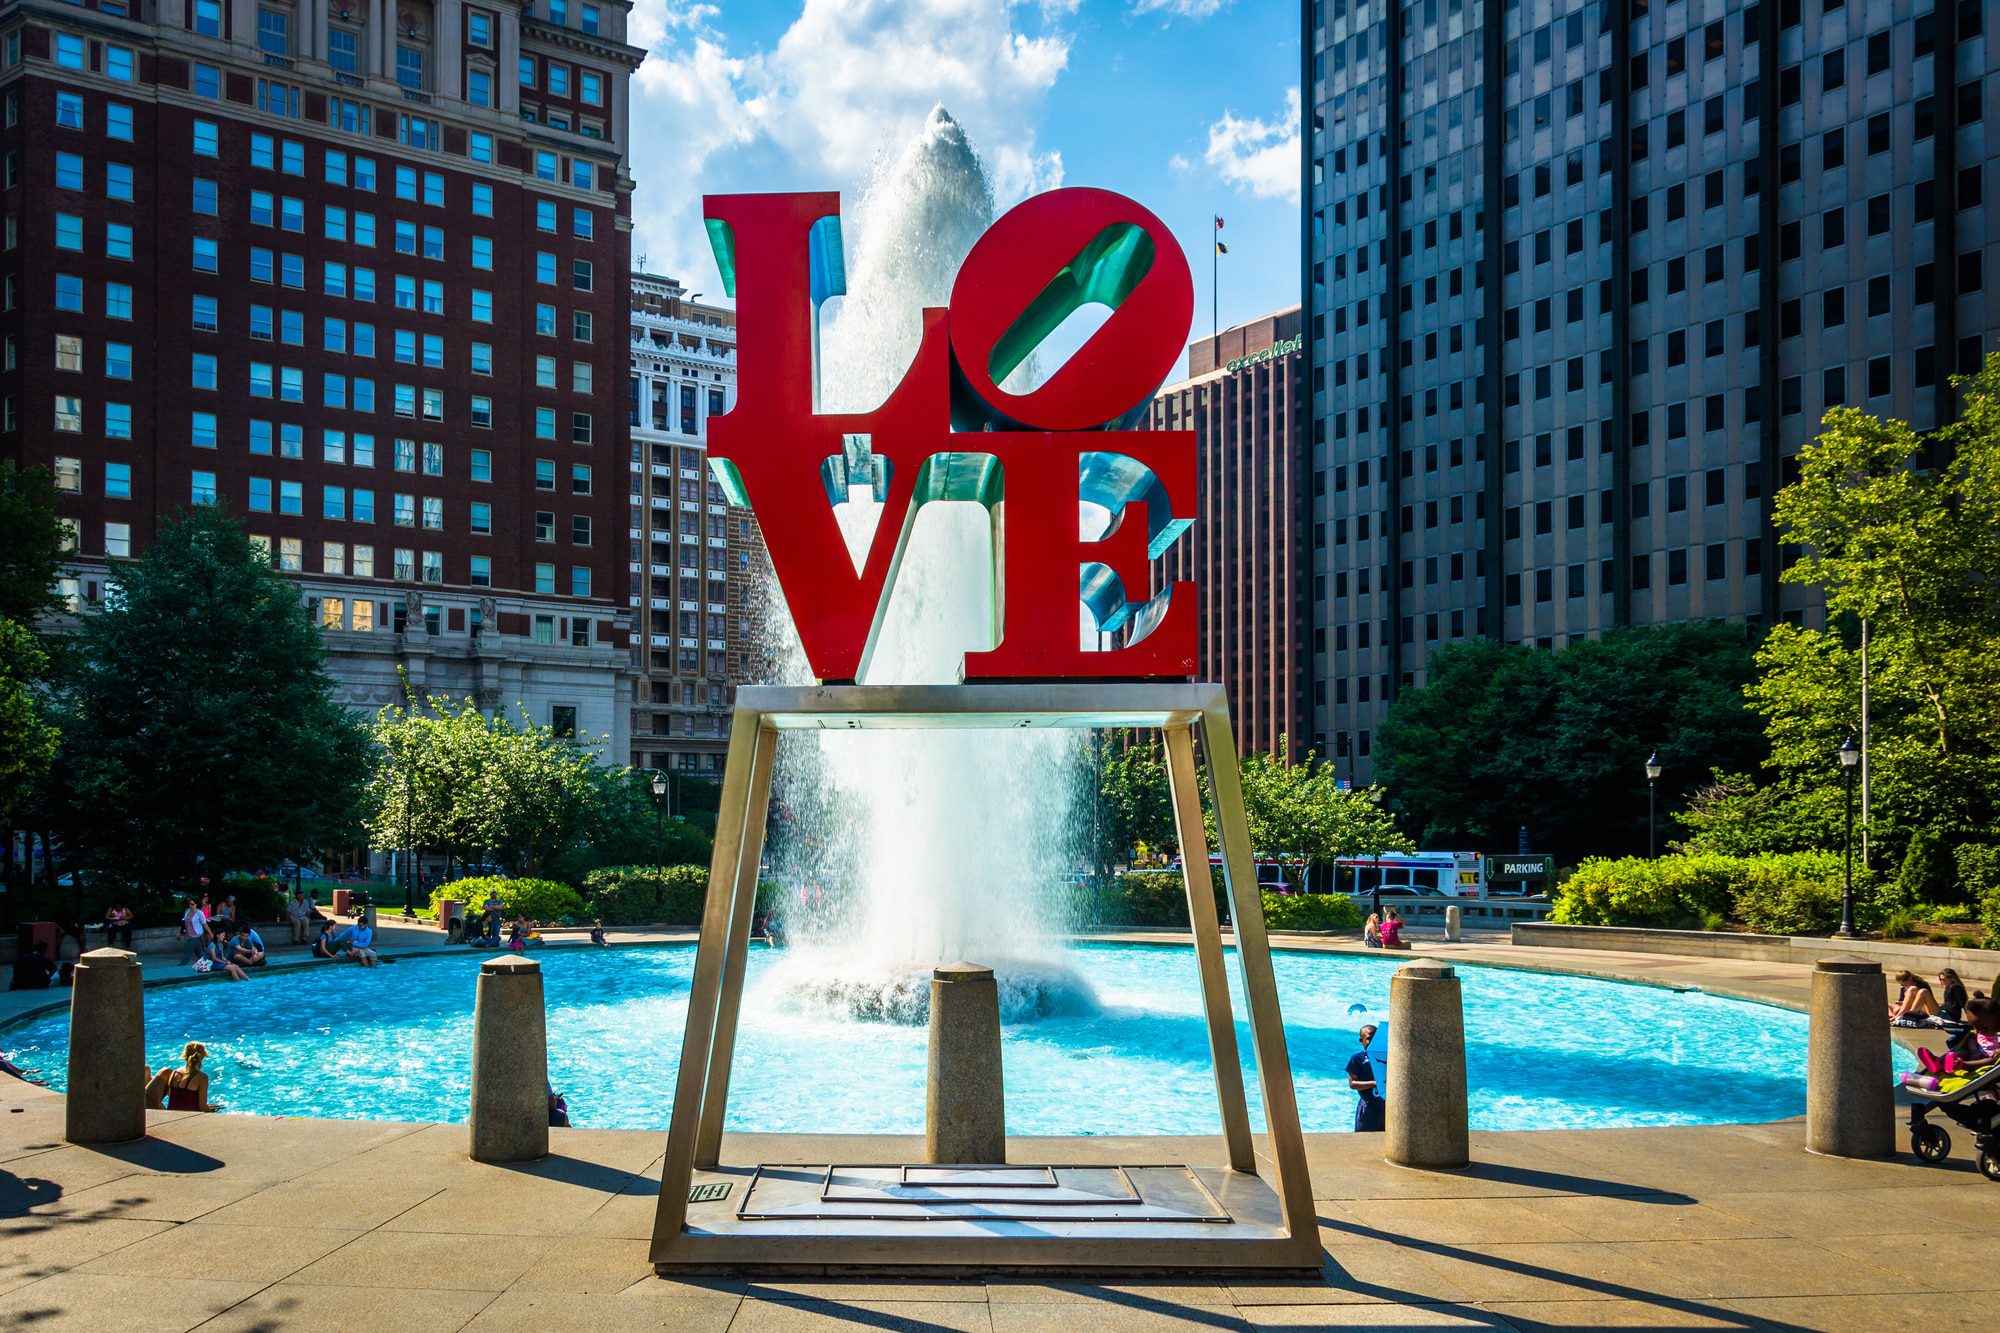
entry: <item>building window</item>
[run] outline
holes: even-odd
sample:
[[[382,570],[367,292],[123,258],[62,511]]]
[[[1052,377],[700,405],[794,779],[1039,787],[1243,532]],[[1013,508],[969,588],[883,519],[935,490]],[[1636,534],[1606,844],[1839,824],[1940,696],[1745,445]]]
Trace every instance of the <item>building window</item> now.
[[[553,594],[555,590],[555,568],[554,564],[539,563],[534,566],[534,591],[538,593]]]
[[[591,593],[591,569],[586,566],[572,566],[570,595],[578,597],[589,597]]]
[[[106,463],[105,468],[104,496],[110,499],[131,499],[131,465],[123,463]]]
[[[398,45],[396,57],[396,77],[400,86],[406,90],[422,92],[425,88],[425,53],[422,49]]]
[[[194,505],[215,504],[218,498],[216,473],[209,471],[193,471],[191,476],[190,503]]]
[[[105,555],[111,557],[127,557],[131,556],[130,525],[125,523],[105,523]]]
[[[358,75],[357,33],[349,29],[333,27],[328,30],[328,64],[337,71],[351,75]]]
[[[269,54],[284,56],[289,54],[289,22],[290,16],[287,12],[261,8],[258,13],[258,30],[257,43],[260,50]]]
[[[222,31],[221,10],[220,0],[195,0],[194,7],[193,30],[199,35],[219,37]]]

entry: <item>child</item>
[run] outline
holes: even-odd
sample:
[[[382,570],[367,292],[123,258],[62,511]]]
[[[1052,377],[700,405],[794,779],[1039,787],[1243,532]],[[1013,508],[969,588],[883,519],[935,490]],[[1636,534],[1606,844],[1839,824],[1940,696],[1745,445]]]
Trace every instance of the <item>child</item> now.
[[[1358,1034],[1361,1050],[1351,1057],[1346,1067],[1350,1087],[1357,1095],[1354,1130],[1358,1133],[1383,1132],[1385,1128],[1385,1104],[1369,1047],[1377,1031],[1376,1024],[1366,1024],[1360,1028]]]
[[[1971,1027],[1976,1055],[1967,1057],[1951,1051],[1941,1056],[1927,1049],[1920,1049],[1917,1054],[1924,1071],[1907,1073],[1902,1078],[1903,1085],[1934,1092],[1943,1090],[1942,1083],[1948,1079],[1968,1079],[2000,1062],[2000,1002],[1984,996],[1966,1002],[1965,1016]]]

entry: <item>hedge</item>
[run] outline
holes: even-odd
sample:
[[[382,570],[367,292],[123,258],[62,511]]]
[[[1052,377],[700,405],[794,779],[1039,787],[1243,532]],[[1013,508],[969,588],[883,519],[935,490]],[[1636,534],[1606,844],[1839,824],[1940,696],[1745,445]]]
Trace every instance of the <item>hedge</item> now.
[[[438,886],[432,892],[428,908],[433,916],[438,915],[441,902],[446,899],[458,900],[466,917],[477,916],[490,893],[497,892],[504,906],[504,915],[510,919],[518,915],[532,921],[558,921],[566,917],[573,921],[585,916],[585,902],[572,887],[555,881],[523,878],[469,877]]]
[[[1096,895],[1094,916],[1098,924],[1110,926],[1158,926],[1187,927],[1189,922],[1185,889],[1180,872],[1137,872],[1118,875]],[[1303,930],[1359,929],[1362,919],[1358,906],[1343,895],[1313,894],[1282,895],[1266,892],[1262,896],[1266,926],[1272,929]],[[1220,870],[1213,877],[1219,914],[1225,923],[1229,920],[1228,903]]]
[[[702,921],[708,888],[709,867],[696,864],[664,867],[640,866],[606,867],[591,871],[584,879],[584,898],[588,916],[612,925],[658,924],[694,925]],[[783,892],[775,883],[759,882],[756,909],[764,913],[779,907]]]
[[[1829,934],[1840,922],[1844,860],[1836,853],[1811,852],[1741,857],[1701,854],[1659,857],[1585,860],[1561,887],[1549,919],[1564,924],[1676,927],[1700,924],[1716,917],[1732,918],[1763,934]],[[1872,880],[1856,865],[1856,915],[1871,919],[1878,914]]]
[[[214,901],[232,893],[237,899],[237,912],[240,919],[254,924],[275,923],[285,919],[285,905],[291,893],[291,884],[266,875],[228,875],[223,878],[220,894],[214,896]]]

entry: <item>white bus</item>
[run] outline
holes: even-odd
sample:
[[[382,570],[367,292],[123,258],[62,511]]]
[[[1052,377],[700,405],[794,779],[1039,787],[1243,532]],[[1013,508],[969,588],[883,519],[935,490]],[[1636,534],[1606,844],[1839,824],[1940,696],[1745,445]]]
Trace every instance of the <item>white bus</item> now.
[[[1378,888],[1383,895],[1482,899],[1488,896],[1483,857],[1478,852],[1450,851],[1421,851],[1412,853],[1386,852],[1376,856],[1339,857],[1335,862],[1334,892],[1357,896],[1369,896]]]

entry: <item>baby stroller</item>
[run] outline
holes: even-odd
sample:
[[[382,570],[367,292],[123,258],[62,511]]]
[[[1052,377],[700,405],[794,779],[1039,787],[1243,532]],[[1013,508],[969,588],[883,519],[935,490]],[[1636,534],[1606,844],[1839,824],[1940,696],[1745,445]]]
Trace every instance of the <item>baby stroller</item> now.
[[[1950,1156],[1951,1138],[1945,1129],[1927,1119],[1934,1109],[1972,1133],[1978,1169],[1990,1180],[2000,1181],[2000,1064],[1973,1072],[1973,1076],[1944,1076],[1937,1092],[1905,1084],[1904,1089],[1911,1099],[1909,1123],[1912,1151],[1922,1162],[1936,1164]],[[1951,1024],[1946,1030],[1956,1029],[1946,1048],[1967,1055],[1961,1046],[1971,1046],[1970,1028]]]

